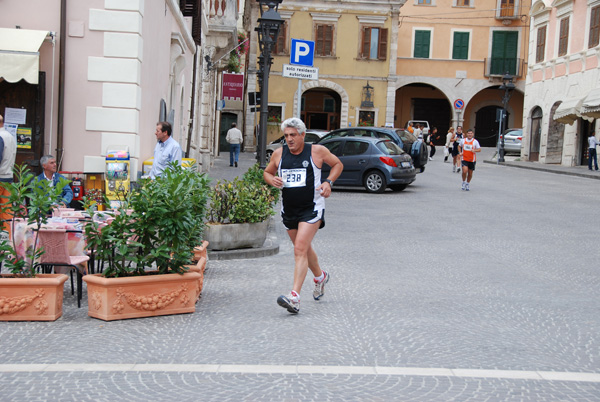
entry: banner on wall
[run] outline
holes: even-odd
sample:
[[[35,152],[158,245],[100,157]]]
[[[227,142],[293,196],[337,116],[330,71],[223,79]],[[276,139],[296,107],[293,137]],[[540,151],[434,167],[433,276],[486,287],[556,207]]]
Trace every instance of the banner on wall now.
[[[244,74],[227,73],[223,73],[222,94],[224,100],[236,100],[241,101],[243,97],[244,85]]]

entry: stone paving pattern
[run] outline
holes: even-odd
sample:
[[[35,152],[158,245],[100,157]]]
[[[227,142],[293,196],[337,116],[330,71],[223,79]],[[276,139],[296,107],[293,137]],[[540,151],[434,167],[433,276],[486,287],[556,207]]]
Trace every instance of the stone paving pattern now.
[[[293,250],[281,224],[275,225],[281,252],[267,258],[209,261],[202,295],[195,314],[106,322],[87,317],[87,293],[79,310],[66,284],[64,316],[54,323],[0,323],[0,364],[164,364],[165,371],[80,371],[38,372],[33,370],[0,372],[1,401],[73,400],[288,401],[600,401],[600,382],[534,380],[406,375],[231,373],[171,371],[174,364],[196,364],[360,366],[600,373],[600,275],[597,262],[598,219],[598,182],[585,178],[479,163],[469,192],[460,191],[461,178],[438,158],[404,192],[372,195],[361,189],[336,188],[326,205],[326,227],[317,234],[314,244],[323,267],[332,273],[323,301],[313,302],[311,282],[307,279],[302,292],[301,313],[293,317],[275,303],[277,295],[288,292],[292,284]],[[253,162],[245,153],[240,170]]]

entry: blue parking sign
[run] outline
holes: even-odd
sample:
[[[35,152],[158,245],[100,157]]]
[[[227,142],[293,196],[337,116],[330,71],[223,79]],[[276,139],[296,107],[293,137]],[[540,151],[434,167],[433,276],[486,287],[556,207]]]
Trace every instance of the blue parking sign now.
[[[314,52],[315,42],[311,41],[296,39],[291,39],[291,45],[290,64],[295,65],[299,65],[313,67],[314,61]]]

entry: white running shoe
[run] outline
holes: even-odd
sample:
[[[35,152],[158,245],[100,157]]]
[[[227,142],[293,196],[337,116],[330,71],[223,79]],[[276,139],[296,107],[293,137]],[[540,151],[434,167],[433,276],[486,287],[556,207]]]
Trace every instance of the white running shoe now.
[[[462,185],[461,190],[465,190],[466,188],[466,182],[462,182]]]
[[[466,191],[470,191],[469,184],[470,183],[466,183],[465,186],[464,190]]]
[[[277,298],[277,303],[282,307],[287,309],[287,311],[293,314],[297,314],[299,311],[299,304],[300,302],[298,298],[295,297],[294,298],[290,292],[287,296],[281,295]]]
[[[314,300],[319,300],[324,294],[324,290],[325,284],[329,281],[329,277],[330,277],[329,273],[323,270],[324,275],[325,275],[322,281],[318,282],[314,279],[315,287],[313,292],[313,296]]]

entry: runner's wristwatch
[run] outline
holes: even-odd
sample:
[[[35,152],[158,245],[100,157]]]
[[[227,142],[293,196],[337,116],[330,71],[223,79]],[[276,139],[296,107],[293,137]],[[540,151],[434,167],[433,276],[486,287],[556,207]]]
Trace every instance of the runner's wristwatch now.
[[[325,182],[328,182],[330,185],[331,188],[333,185],[333,181],[329,179],[326,179]]]

